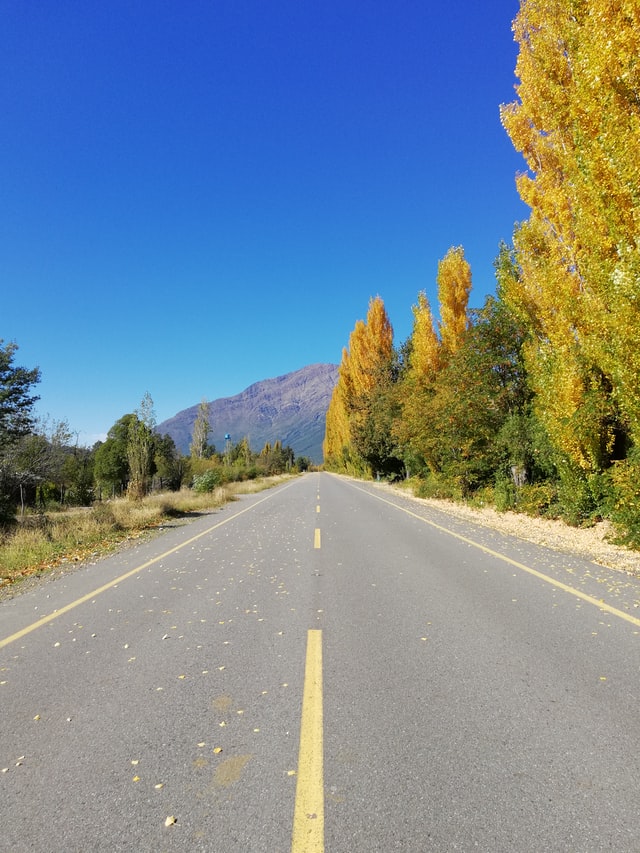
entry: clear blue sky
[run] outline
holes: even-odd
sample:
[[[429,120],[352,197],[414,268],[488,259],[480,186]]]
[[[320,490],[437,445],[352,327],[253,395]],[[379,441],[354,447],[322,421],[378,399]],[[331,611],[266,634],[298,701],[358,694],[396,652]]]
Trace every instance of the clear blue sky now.
[[[493,263],[501,239],[510,241],[514,223],[529,215],[516,194],[514,176],[525,167],[499,123],[499,104],[514,99],[516,47],[510,30],[518,0],[453,0],[440,4],[416,0],[272,0],[85,0],[4,0],[0,33],[0,337],[19,344],[18,363],[41,368],[39,413],[67,420],[84,444],[91,444],[150,392],[159,422],[202,400],[237,394],[251,383],[318,362],[338,362],[356,320],[365,316],[370,296],[382,295],[400,344],[411,332],[411,307],[422,288],[435,305],[437,263],[451,245],[463,245],[473,273],[473,307],[495,290]]]

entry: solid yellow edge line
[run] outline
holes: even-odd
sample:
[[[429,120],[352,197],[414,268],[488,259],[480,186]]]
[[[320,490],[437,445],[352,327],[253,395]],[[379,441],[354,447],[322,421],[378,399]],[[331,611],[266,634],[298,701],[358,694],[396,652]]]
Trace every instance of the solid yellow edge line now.
[[[0,649],[18,640],[78,606],[88,601],[181,549],[194,542],[218,528],[242,515],[273,496],[273,492],[253,504],[227,518],[156,557],[138,566],[115,579],[101,586],[87,594],[29,625],[17,632],[5,638],[0,640]],[[287,488],[292,484],[287,484],[282,488]]]
[[[513,566],[589,603],[608,613],[624,620],[640,628],[640,619],[616,608],[552,577],[512,559],[468,538],[400,506],[391,501],[357,486],[353,487],[445,533]]]
[[[321,532],[319,528],[316,528],[314,534],[314,549],[320,549],[321,547]]]
[[[291,853],[322,853],[324,849],[324,794],[323,771],[323,697],[322,674],[322,630],[308,630],[298,766]]]

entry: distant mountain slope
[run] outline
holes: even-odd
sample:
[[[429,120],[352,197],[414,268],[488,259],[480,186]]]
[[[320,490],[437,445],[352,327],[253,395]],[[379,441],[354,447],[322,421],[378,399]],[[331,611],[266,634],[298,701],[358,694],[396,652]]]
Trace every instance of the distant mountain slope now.
[[[253,451],[260,451],[267,441],[272,443],[280,438],[284,446],[290,445],[297,456],[306,456],[319,464],[322,460],[322,442],[324,437],[326,412],[338,376],[338,366],[331,364],[315,364],[282,376],[257,382],[235,396],[218,399],[208,404],[211,429],[210,440],[219,451],[224,449],[226,433],[230,434],[233,444],[248,436]],[[183,453],[188,453],[199,403],[158,424],[157,431],[162,435],[169,434]]]

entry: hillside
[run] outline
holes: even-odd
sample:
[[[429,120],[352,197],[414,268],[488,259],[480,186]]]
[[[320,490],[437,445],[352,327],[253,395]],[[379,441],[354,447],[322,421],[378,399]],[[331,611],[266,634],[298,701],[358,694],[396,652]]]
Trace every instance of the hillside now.
[[[282,376],[257,382],[235,396],[215,400],[209,403],[209,415],[211,427],[210,441],[219,451],[224,448],[225,434],[229,433],[234,444],[247,435],[252,449],[258,451],[267,443],[280,439],[283,445],[290,445],[297,456],[306,456],[318,463],[322,461],[322,442],[324,437],[326,412],[337,377],[338,367],[331,364],[314,364]],[[199,407],[199,402],[158,425],[157,429],[160,434],[169,434],[183,453],[188,453],[194,424]]]

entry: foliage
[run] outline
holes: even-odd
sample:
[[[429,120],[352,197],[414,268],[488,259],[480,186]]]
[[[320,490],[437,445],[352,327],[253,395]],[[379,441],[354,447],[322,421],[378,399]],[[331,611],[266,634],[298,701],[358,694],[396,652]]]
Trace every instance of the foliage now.
[[[198,475],[193,478],[192,488],[199,493],[212,492],[221,484],[222,478],[220,471],[211,469],[210,469]]]
[[[325,465],[336,470],[369,476],[376,474],[393,474],[401,469],[402,463],[396,454],[396,445],[391,433],[391,426],[394,416],[390,406],[393,399],[392,387],[397,377],[395,352],[393,346],[393,330],[382,299],[378,296],[370,300],[366,322],[358,319],[350,336],[348,349],[344,349],[337,383],[328,409],[324,445]]]
[[[615,526],[619,542],[640,550],[640,449],[635,448],[627,459],[616,462],[607,473],[608,486],[605,507],[605,512]]]
[[[198,412],[194,424],[190,452],[191,456],[202,459],[211,456],[215,449],[211,447],[208,442],[210,431],[209,407],[206,399],[203,399],[198,408]]]
[[[450,248],[445,256],[438,264],[438,273],[437,278],[441,320],[439,326],[442,349],[445,354],[454,354],[462,344],[465,333],[469,326],[468,305],[469,296],[471,289],[471,269],[464,256],[464,251],[462,246]]]
[[[35,403],[39,398],[31,393],[32,387],[40,381],[40,372],[38,368],[28,369],[14,365],[14,357],[18,348],[16,343],[6,343],[0,338],[0,450],[16,439],[29,433],[33,425],[33,419],[32,410]]]
[[[640,140],[639,92],[640,6],[622,0],[523,0],[513,28],[519,47],[517,101],[502,108],[502,120],[517,150],[522,152],[530,171],[518,178],[518,192],[531,209],[531,217],[513,235],[517,273],[504,279],[505,298],[530,329],[525,356],[538,415],[557,450],[585,472],[600,472],[640,439],[640,351],[637,332],[640,325],[638,218],[640,203],[640,169],[636,154]]]
[[[32,387],[40,381],[40,372],[38,368],[29,369],[14,365],[15,354],[18,348],[16,343],[6,343],[0,338],[0,526],[12,520],[17,501],[16,496],[19,485],[16,468],[16,444],[29,434],[34,424],[32,409],[38,397],[32,393]]]
[[[130,420],[127,441],[127,460],[129,464],[129,475],[128,494],[131,499],[138,500],[146,495],[150,488],[151,477],[155,471],[154,458],[154,440],[155,416],[151,397],[147,391],[134,418]]]
[[[113,495],[123,493],[129,480],[129,464],[127,452],[129,433],[131,424],[136,417],[136,414],[125,414],[110,428],[105,442],[96,446],[94,454],[95,476],[98,486],[108,488]]]

